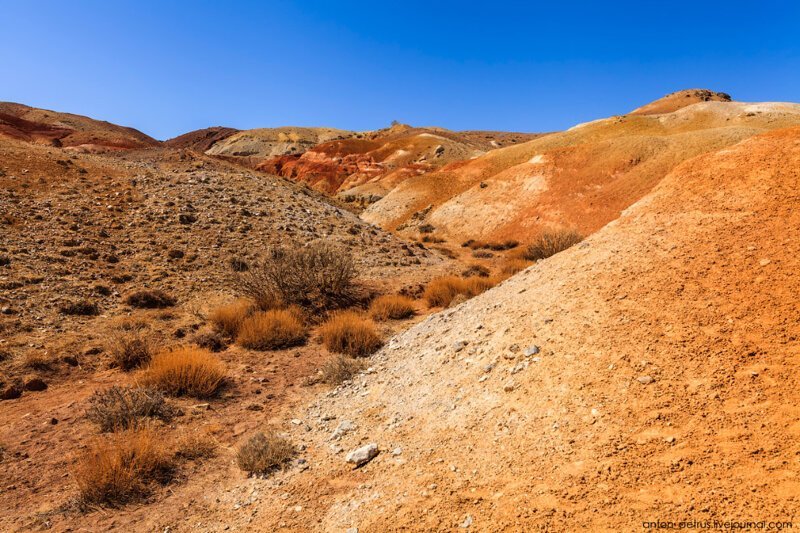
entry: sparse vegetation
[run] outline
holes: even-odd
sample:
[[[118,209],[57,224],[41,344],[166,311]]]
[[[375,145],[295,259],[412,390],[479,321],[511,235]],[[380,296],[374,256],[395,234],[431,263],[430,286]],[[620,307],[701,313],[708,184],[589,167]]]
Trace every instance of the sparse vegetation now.
[[[75,473],[75,478],[79,489],[81,502],[85,505],[118,505],[146,496],[154,483],[165,483],[170,480],[175,466],[170,451],[152,428],[141,428],[111,435],[93,442],[80,460]]]
[[[426,287],[424,292],[423,297],[431,307],[447,306],[457,294],[463,294],[466,290],[465,280],[456,276],[447,276],[431,280]]]
[[[493,287],[499,281],[495,278],[471,277],[465,279],[454,276],[447,276],[433,279],[426,287],[423,297],[431,307],[446,307],[450,305],[458,295],[466,299],[473,297]]]
[[[236,457],[238,466],[244,471],[252,475],[264,475],[275,469],[280,467],[290,460],[294,454],[294,448],[288,440],[273,431],[269,431],[265,433],[260,432],[255,434],[243,445],[239,449]]]
[[[177,458],[191,460],[204,459],[212,457],[216,454],[217,446],[217,442],[207,433],[203,431],[185,431],[177,440],[175,447],[175,455]]]
[[[223,385],[226,375],[224,363],[207,350],[196,347],[183,347],[159,353],[154,356],[150,364],[143,371],[140,377],[140,383],[145,386],[154,387],[170,395],[177,396],[185,395],[198,398],[206,398],[215,395]]]
[[[308,332],[302,321],[302,312],[297,308],[291,309],[278,309],[257,312],[244,320],[239,328],[236,342],[246,348],[258,350],[272,350],[286,348],[303,344],[306,340]]]
[[[519,245],[519,242],[515,240],[508,240],[500,242],[489,242],[470,239],[462,243],[462,247],[467,247],[473,250],[486,249],[496,251],[503,251],[515,248]]]
[[[254,311],[254,306],[252,301],[245,299],[238,299],[230,303],[219,307],[212,312],[209,318],[210,320],[218,330],[231,337],[236,336],[242,323]]]
[[[325,363],[321,369],[321,374],[320,381],[333,385],[338,385],[350,379],[365,367],[364,361],[341,354],[331,358]]]
[[[401,295],[384,295],[376,298],[370,305],[369,310],[369,314],[374,320],[403,319],[411,317],[415,314],[414,302],[411,298]]]
[[[523,258],[532,261],[536,261],[548,258],[557,253],[567,249],[583,240],[583,236],[574,230],[560,229],[561,230],[549,231],[543,233],[524,250]]]
[[[89,407],[87,411],[87,418],[100,426],[101,431],[106,432],[120,431],[139,427],[145,419],[151,418],[169,421],[178,411],[166,402],[162,393],[155,389],[149,388],[127,387],[114,386],[103,391],[95,392],[89,400]]]
[[[161,290],[141,290],[128,295],[125,300],[126,304],[136,308],[159,309],[174,306],[176,303],[176,299]]]
[[[269,259],[245,272],[240,273],[238,277],[238,285],[240,292],[253,300],[260,309],[266,310],[286,304],[295,304],[307,309],[316,311],[341,307],[345,306],[352,302],[354,295],[355,263],[350,252],[342,247],[322,242],[318,242],[303,248],[291,249],[276,249],[271,252]]]
[[[143,327],[115,331],[109,337],[107,344],[107,350],[111,357],[111,366],[120,368],[126,372],[145,365],[151,360],[154,349],[153,341],[151,339],[148,332]]]
[[[523,258],[519,257],[520,258],[509,258],[504,261],[501,266],[501,271],[503,275],[509,276],[513,275],[523,270],[528,267],[531,263]]]
[[[462,272],[462,276],[466,278],[467,277],[475,276],[484,277],[489,277],[490,273],[490,269],[483,265],[477,263],[469,265],[467,269]]]
[[[356,311],[337,311],[321,326],[320,331],[324,344],[329,351],[359,357],[369,356],[380,348],[382,341],[373,322]]]

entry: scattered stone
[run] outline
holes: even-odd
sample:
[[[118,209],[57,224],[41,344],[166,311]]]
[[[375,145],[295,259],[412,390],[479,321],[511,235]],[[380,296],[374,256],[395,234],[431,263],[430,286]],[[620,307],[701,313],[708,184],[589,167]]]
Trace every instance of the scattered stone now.
[[[379,452],[377,443],[371,443],[356,449],[348,453],[345,459],[347,463],[355,464],[357,468],[367,463],[376,457]]]
[[[506,392],[510,392],[514,390],[515,388],[515,384],[512,382],[507,382],[504,386],[503,390]]]
[[[670,443],[668,444],[673,444],[676,440],[674,436],[670,436],[670,437],[665,438],[665,442]]]
[[[457,342],[453,344],[453,349],[456,353],[461,351],[467,346],[468,342],[463,340]]]
[[[525,349],[524,354],[527,358],[528,357],[539,354],[540,350],[539,346],[535,345],[533,345]]]
[[[402,449],[401,447],[397,447],[392,451],[392,455],[395,456],[397,456],[402,454]]]
[[[342,420],[332,434],[329,440],[337,440],[348,433],[352,431],[356,428],[355,424],[351,421],[347,420]]]
[[[650,384],[654,382],[654,380],[651,376],[647,375],[643,376],[641,376],[636,380],[640,383],[644,385]]]
[[[460,528],[465,529],[469,528],[472,524],[474,519],[470,516],[472,515],[467,515],[463,522],[459,525]]]

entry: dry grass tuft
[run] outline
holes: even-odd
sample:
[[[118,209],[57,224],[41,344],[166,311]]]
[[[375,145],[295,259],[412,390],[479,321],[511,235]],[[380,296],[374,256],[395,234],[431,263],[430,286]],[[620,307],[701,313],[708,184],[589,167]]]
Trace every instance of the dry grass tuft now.
[[[252,475],[266,474],[273,470],[282,466],[291,459],[294,454],[294,448],[290,442],[273,431],[269,431],[265,434],[260,432],[252,436],[237,452],[237,463],[240,468]]]
[[[321,326],[320,331],[323,342],[328,350],[335,353],[340,353],[357,357],[364,357],[370,355],[379,349],[383,344],[373,321],[354,311],[340,311],[331,315],[329,319]]]
[[[217,308],[212,312],[209,318],[216,328],[220,331],[231,337],[235,337],[238,333],[242,323],[247,317],[251,315],[254,309],[254,305],[252,301],[242,298]]]
[[[470,265],[462,272],[462,276],[466,278],[474,276],[485,277],[489,277],[491,272],[489,268],[484,265],[479,264],[475,263]]]
[[[177,410],[168,404],[160,391],[148,388],[138,388],[114,386],[106,390],[95,392],[89,400],[90,405],[87,411],[87,418],[100,426],[101,431],[106,432],[120,431],[139,427],[146,418],[155,418],[167,421],[177,414]]]
[[[424,292],[423,297],[431,307],[444,307],[450,304],[455,296],[466,292],[466,285],[465,280],[456,276],[446,276],[431,280],[426,287]]]
[[[532,261],[536,261],[548,258],[582,241],[584,236],[573,230],[561,229],[560,230],[550,231],[542,233],[537,239],[526,248],[522,258]]]
[[[495,277],[486,278],[480,277],[471,277],[464,280],[464,292],[463,294],[469,298],[476,296],[492,288],[499,282],[499,278]]]
[[[401,295],[384,295],[373,300],[369,308],[369,315],[376,320],[401,319],[409,318],[415,314],[414,302],[411,298]]]
[[[171,477],[175,466],[171,454],[154,430],[147,428],[139,429],[115,434],[108,438],[96,440],[80,460],[75,473],[81,501],[85,505],[118,505],[146,496],[153,483],[166,483]]]
[[[186,430],[177,440],[175,450],[175,455],[177,458],[190,460],[205,459],[213,457],[216,453],[218,445],[216,441],[207,432],[201,431],[190,431]]]
[[[246,348],[258,350],[272,350],[286,348],[303,344],[308,336],[308,332],[302,321],[302,313],[299,308],[291,308],[257,312],[244,320],[241,325],[236,339],[237,343]]]
[[[497,284],[498,279],[493,277],[488,278],[480,277],[472,277],[464,279],[454,276],[447,276],[433,279],[427,286],[423,294],[423,297],[431,307],[445,307],[450,306],[456,297],[462,297],[459,301],[473,297],[491,288]]]
[[[129,371],[145,365],[151,360],[154,349],[154,344],[148,332],[142,328],[132,328],[130,329],[121,329],[112,333],[109,337],[106,348],[111,357],[111,363],[112,367],[117,367],[125,371]]]
[[[520,258],[509,258],[504,261],[501,266],[501,273],[507,276],[511,276],[527,268],[531,263],[527,260],[523,258],[519,257]]]
[[[215,395],[223,385],[226,375],[224,363],[207,350],[196,347],[182,347],[173,350],[162,352],[154,356],[148,367],[144,369],[140,377],[140,383],[145,386],[153,387],[173,396],[179,396],[184,395],[199,398],[206,398]]]
[[[340,355],[330,358],[321,369],[321,374],[320,381],[333,385],[338,385],[349,380],[359,372],[366,366],[363,360],[356,359],[343,355]]]
[[[268,259],[259,265],[251,267],[248,271],[240,273],[237,279],[240,292],[253,300],[260,309],[266,310],[286,304],[295,304],[309,310],[318,311],[342,307],[350,304],[354,298],[356,270],[355,262],[350,252],[342,247],[323,242],[317,242],[302,248],[272,250]]]

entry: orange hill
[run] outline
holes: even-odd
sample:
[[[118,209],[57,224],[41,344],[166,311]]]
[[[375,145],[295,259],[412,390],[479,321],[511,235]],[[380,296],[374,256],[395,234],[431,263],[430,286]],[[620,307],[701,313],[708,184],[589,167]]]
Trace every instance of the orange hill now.
[[[398,228],[414,235],[419,225],[433,226],[441,237],[453,239],[529,239],[547,228],[571,227],[587,235],[616,218],[626,208],[649,192],[653,186],[680,163],[697,155],[729,146],[760,132],[800,124],[800,105],[776,103],[746,103],[709,100],[688,105],[670,113],[623,115],[581,124],[563,132],[546,135],[525,143],[492,151],[480,157],[447,165],[439,171],[411,178],[401,183],[362,214],[365,220],[389,229]]]

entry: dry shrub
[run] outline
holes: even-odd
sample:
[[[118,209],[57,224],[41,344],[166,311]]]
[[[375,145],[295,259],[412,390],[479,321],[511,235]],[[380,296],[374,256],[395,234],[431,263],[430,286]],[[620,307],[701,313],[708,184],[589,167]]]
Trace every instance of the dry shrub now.
[[[95,392],[89,400],[90,405],[87,411],[87,418],[100,426],[101,431],[106,432],[119,431],[139,427],[146,418],[154,418],[167,421],[177,414],[177,410],[166,402],[162,393],[156,389],[113,386],[107,390]]]
[[[415,314],[414,302],[411,298],[401,295],[383,295],[373,300],[369,308],[369,313],[372,318],[376,320],[401,319],[409,318]]]
[[[223,334],[217,331],[207,331],[199,333],[192,338],[192,343],[202,348],[208,349],[213,352],[219,352],[225,350],[228,345],[226,338],[224,338]]]
[[[302,312],[297,308],[290,308],[256,312],[242,322],[236,340],[238,344],[246,348],[258,350],[272,350],[286,348],[303,344],[306,340],[308,332],[302,321]]]
[[[217,308],[212,312],[209,318],[216,328],[220,331],[231,337],[236,336],[243,321],[252,314],[254,305],[252,301],[242,298]]]
[[[217,443],[207,432],[201,431],[185,431],[177,440],[175,447],[175,455],[177,458],[190,460],[205,459],[213,457],[216,453],[217,447]]]
[[[185,395],[198,398],[205,398],[210,397],[217,393],[222,386],[226,375],[224,363],[207,350],[196,347],[182,347],[173,350],[162,352],[154,356],[148,367],[144,369],[140,377],[140,383],[144,386],[154,387],[168,394],[176,396]]]
[[[273,431],[269,431],[265,434],[260,432],[253,435],[237,452],[237,463],[240,468],[251,475],[266,474],[273,470],[282,466],[291,459],[294,454],[294,448],[288,440]]]
[[[490,269],[483,265],[477,263],[469,265],[467,269],[462,272],[462,276],[466,278],[467,277],[475,276],[484,277],[489,277],[490,273]]]
[[[514,240],[508,240],[500,242],[491,242],[481,241],[470,239],[462,243],[462,247],[468,247],[474,250],[487,249],[497,251],[501,251],[513,249],[519,245],[519,242]]]
[[[476,296],[495,286],[499,281],[499,279],[495,277],[489,278],[475,277],[471,277],[464,280],[464,292],[463,294],[469,298]]]
[[[166,483],[170,479],[175,467],[171,454],[155,431],[149,428],[141,428],[120,433],[95,441],[80,460],[75,473],[81,501],[85,505],[118,505],[147,495],[153,483]]]
[[[545,259],[570,247],[582,241],[584,236],[574,230],[560,229],[542,233],[537,239],[526,248],[523,257],[530,261],[536,261]]]
[[[286,304],[295,304],[307,309],[316,311],[341,307],[350,304],[354,298],[356,270],[355,263],[349,251],[342,247],[323,242],[318,242],[302,248],[284,248],[272,250],[268,259],[259,265],[239,274],[237,278],[240,292],[254,301],[259,308],[266,310]]]
[[[373,322],[369,319],[354,311],[342,311],[334,313],[321,327],[320,332],[323,342],[329,351],[359,357],[371,355],[381,347],[382,341]]]
[[[521,258],[509,258],[505,260],[501,266],[501,273],[507,276],[511,276],[527,268],[531,263],[525,259],[520,257]]]
[[[111,366],[120,368],[126,372],[145,365],[151,360],[154,349],[154,344],[150,336],[149,332],[142,328],[134,328],[130,329],[122,329],[112,333],[109,337],[107,344],[107,350],[111,357]]]
[[[365,364],[363,360],[356,359],[343,355],[339,355],[329,359],[321,369],[321,374],[320,381],[333,385],[338,385],[350,379],[364,368]]]
[[[431,280],[426,287],[424,292],[423,297],[431,307],[444,307],[448,305],[456,295],[466,293],[466,285],[465,280],[456,276],[446,276]]]
[[[472,277],[464,279],[454,276],[447,276],[433,279],[426,287],[423,297],[431,307],[445,307],[450,306],[456,297],[461,296],[464,298],[459,298],[459,303],[464,300],[475,296],[493,287],[498,282],[497,278]]]
[[[176,299],[161,290],[141,290],[133,293],[127,296],[125,300],[126,305],[137,308],[159,309],[174,306],[176,303]]]

